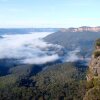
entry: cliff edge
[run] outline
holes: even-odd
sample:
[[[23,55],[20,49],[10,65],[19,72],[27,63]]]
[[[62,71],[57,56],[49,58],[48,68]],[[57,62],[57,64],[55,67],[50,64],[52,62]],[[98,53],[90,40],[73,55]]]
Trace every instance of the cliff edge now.
[[[100,40],[99,38],[96,42],[95,46],[95,50],[92,56],[92,58],[89,65],[89,68],[87,76],[87,81],[89,81],[95,78],[96,78],[100,77]]]
[[[89,67],[87,74],[87,91],[84,98],[82,99],[85,100],[100,100],[100,40],[99,38],[96,42],[95,46],[95,50],[92,56],[92,58],[90,62]]]

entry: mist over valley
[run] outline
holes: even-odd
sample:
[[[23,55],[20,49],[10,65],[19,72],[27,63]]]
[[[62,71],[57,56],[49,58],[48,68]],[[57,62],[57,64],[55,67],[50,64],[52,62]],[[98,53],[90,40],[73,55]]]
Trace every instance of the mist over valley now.
[[[67,96],[62,96],[64,92],[66,94],[69,99],[71,97],[70,96],[78,98],[83,98],[84,95],[86,90],[84,89],[85,84],[84,82],[86,79],[86,73],[88,68],[88,64],[91,58],[91,55],[94,50],[95,42],[98,37],[100,37],[100,32],[88,31],[72,31],[64,29],[49,29],[47,28],[45,29],[0,29],[0,81],[0,89],[4,89],[6,90],[9,95],[10,93],[10,95],[6,97],[15,98],[11,96],[17,94],[13,94],[13,89],[17,88],[21,92],[27,92],[28,88],[30,92],[35,95],[36,93],[36,96],[32,97],[36,100],[42,96],[44,96],[43,95],[48,97],[55,98],[55,94],[60,96],[60,91],[64,91],[61,96],[66,97]],[[76,93],[79,92],[79,88],[84,93]],[[29,99],[31,94],[26,93],[29,97]],[[84,83],[80,84],[80,79]],[[77,88],[78,89],[74,89],[72,93],[72,88]],[[3,91],[1,94],[5,95],[5,90],[3,94]],[[7,86],[8,91],[5,87],[5,86]],[[22,91],[24,87],[25,91]],[[15,93],[19,93],[17,90]],[[19,94],[17,98],[20,98]],[[10,90],[12,92],[8,93]],[[80,85],[84,85],[84,86],[80,86]],[[55,90],[58,89],[57,91]],[[69,93],[70,95],[67,94]],[[23,97],[24,98],[27,96]]]

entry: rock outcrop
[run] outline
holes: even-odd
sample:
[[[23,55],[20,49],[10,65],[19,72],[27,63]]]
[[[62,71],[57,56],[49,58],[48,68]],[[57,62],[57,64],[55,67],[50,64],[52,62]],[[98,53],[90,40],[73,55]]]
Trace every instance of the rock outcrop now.
[[[96,27],[92,27],[84,26],[83,27],[75,28],[71,27],[73,28],[63,29],[60,30],[63,32],[67,31],[72,32],[82,32],[86,31],[95,32],[100,32],[100,26]]]
[[[100,40],[99,38],[96,42],[95,50],[92,56],[92,58],[90,62],[88,71],[87,76],[87,91],[83,99],[84,100],[100,100]]]
[[[96,42],[96,44],[95,48],[96,48],[92,56],[92,58],[89,65],[89,68],[87,76],[87,81],[89,81],[94,78],[100,77],[100,40],[99,38]]]

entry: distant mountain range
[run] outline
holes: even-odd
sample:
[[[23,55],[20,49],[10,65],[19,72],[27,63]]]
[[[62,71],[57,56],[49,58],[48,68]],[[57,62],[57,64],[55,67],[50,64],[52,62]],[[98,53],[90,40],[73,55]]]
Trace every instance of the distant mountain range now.
[[[100,26],[96,27],[92,27],[84,26],[77,28],[72,28],[74,27],[65,29],[63,28],[64,29],[60,29],[60,31],[65,32],[82,32],[86,31],[95,32],[100,32]]]
[[[13,34],[11,33],[16,34],[25,34],[33,32],[55,32],[59,30],[59,28],[0,28],[0,34]]]
[[[11,33],[15,34],[19,34],[17,33],[22,34],[26,34],[32,32],[55,32],[59,31],[64,32],[84,32],[88,31],[93,32],[100,32],[100,26],[95,27],[83,26],[82,27],[76,28],[72,27],[68,28],[0,28],[0,34],[13,34]]]

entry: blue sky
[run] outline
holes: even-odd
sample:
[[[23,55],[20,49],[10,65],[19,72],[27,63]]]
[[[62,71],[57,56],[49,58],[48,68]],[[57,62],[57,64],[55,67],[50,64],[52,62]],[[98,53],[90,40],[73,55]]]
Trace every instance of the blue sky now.
[[[88,26],[100,26],[100,0],[0,0],[0,27],[67,27],[71,27]]]

